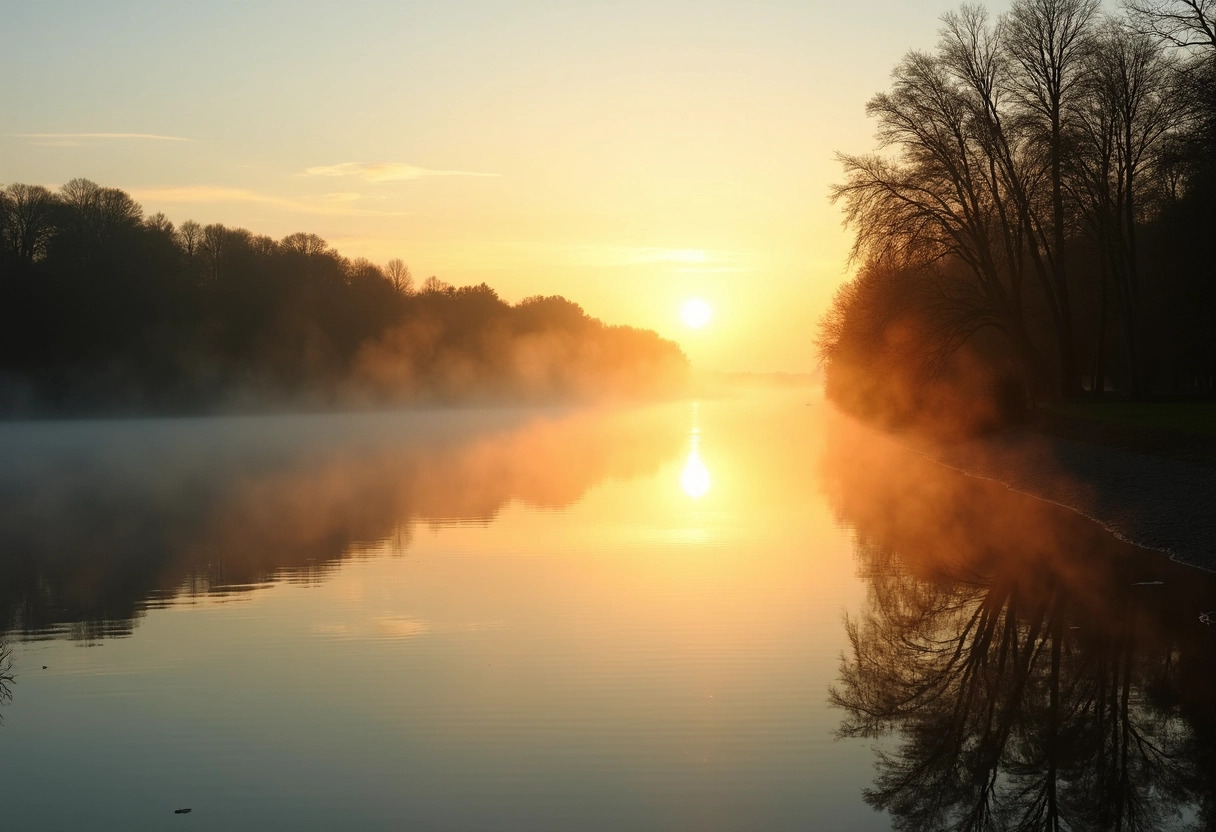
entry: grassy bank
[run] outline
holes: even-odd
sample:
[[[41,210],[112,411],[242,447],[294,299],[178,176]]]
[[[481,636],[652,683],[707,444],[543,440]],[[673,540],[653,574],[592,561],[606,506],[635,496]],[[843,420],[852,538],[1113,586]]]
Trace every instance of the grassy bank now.
[[[1216,402],[1071,402],[1040,407],[1033,418],[1035,427],[1046,433],[1125,449],[1153,455],[1174,458],[1216,467]]]
[[[1216,402],[1073,402],[1047,406],[1048,410],[1070,417],[1104,423],[1216,437]]]

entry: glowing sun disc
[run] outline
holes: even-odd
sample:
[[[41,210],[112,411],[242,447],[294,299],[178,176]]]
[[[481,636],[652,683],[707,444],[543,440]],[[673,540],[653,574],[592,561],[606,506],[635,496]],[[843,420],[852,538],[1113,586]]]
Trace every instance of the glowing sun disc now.
[[[690,298],[683,303],[680,310],[680,316],[686,325],[693,328],[700,328],[706,325],[712,317],[712,310],[708,302],[700,298]]]

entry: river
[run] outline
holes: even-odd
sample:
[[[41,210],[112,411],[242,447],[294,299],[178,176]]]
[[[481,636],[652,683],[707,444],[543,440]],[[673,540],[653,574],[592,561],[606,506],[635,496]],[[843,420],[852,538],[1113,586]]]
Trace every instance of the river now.
[[[725,830],[1007,828],[1056,822],[1066,829],[1200,829],[1216,815],[1215,630],[1202,617],[1216,606],[1212,577],[1126,545],[1072,512],[942,468],[835,414],[814,391],[795,389],[653,405],[4,424],[0,433],[0,609],[7,681],[0,684],[0,824],[5,830],[116,829]]]

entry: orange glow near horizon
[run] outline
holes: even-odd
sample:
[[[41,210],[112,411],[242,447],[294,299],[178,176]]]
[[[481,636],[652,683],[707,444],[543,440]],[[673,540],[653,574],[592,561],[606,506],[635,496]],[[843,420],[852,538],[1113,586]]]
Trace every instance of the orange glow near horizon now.
[[[173,222],[220,223],[277,239],[298,231],[316,233],[347,258],[405,261],[418,281],[432,275],[454,286],[489,284],[510,304],[534,295],[562,295],[605,323],[646,328],[674,341],[695,333],[671,312],[696,296],[717,312],[706,333],[681,343],[695,368],[707,370],[810,372],[816,363],[810,333],[848,271],[849,238],[826,194],[842,173],[834,152],[863,150],[873,143],[864,103],[907,49],[934,43],[937,17],[917,5],[881,0],[881,13],[808,4],[564,4],[400,4],[374,0],[357,16],[336,5],[288,19],[254,3],[237,39],[223,19],[160,6],[146,37],[130,38],[120,15],[59,16],[34,3],[16,25],[7,58],[28,83],[10,104],[0,146],[0,181],[58,186],[79,175],[127,191],[149,215],[161,211]],[[150,66],[174,66],[184,60],[193,68],[181,78],[153,75],[147,91],[129,81]],[[89,58],[70,45],[123,42],[121,53]],[[88,67],[89,86],[66,83],[77,60]],[[179,55],[172,32],[191,31],[191,49]],[[286,49],[285,43],[327,44],[323,49]]]

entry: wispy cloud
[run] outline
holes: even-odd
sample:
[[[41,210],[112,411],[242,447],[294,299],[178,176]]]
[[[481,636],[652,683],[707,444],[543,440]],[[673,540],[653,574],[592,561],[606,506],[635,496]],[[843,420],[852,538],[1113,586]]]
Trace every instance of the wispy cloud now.
[[[700,275],[715,274],[733,274],[746,273],[754,271],[753,267],[745,265],[738,265],[736,266],[714,266],[702,267],[701,266],[673,268],[672,272],[676,274],[696,274]]]
[[[733,271],[748,270],[747,259],[741,252],[717,249],[642,246],[626,246],[606,244],[579,244],[564,248],[566,259],[583,266],[616,268],[647,266],[651,267],[662,266],[673,273],[706,273],[718,271]]]
[[[82,133],[26,133],[8,134],[13,137],[30,139],[49,140],[57,143],[49,146],[71,146],[57,142],[79,142],[83,140],[145,140],[195,143],[199,141],[191,138],[153,134],[139,133],[80,132]]]
[[[322,204],[269,195],[246,189],[211,186],[187,186],[183,187],[157,187],[132,189],[131,194],[136,200],[143,202],[184,203],[226,203],[239,202],[261,204],[294,213],[319,215],[388,216],[404,216],[405,212],[371,210],[353,207],[351,197],[358,199],[358,194],[343,194],[344,199],[328,199]]]
[[[658,247],[633,249],[629,259],[634,263],[707,263],[711,258],[711,254],[703,249],[659,248]]]
[[[383,162],[371,163],[346,162],[338,164],[308,167],[301,175],[306,176],[339,177],[357,177],[365,181],[378,183],[383,182],[406,181],[430,177],[461,176],[466,177],[496,177],[500,174],[457,170],[431,169],[398,162]]]

